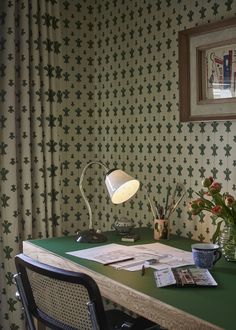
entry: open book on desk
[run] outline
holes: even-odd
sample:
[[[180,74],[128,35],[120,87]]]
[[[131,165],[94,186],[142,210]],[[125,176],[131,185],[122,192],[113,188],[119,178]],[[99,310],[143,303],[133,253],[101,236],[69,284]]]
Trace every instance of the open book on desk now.
[[[145,263],[145,267],[151,267],[155,269],[161,269],[169,267],[178,267],[193,264],[192,253],[168,246],[160,243],[156,243],[137,245],[128,246],[112,243],[114,244],[109,244],[87,249],[67,252],[69,254],[77,257],[95,261],[109,266],[109,264],[117,269],[122,269],[132,271],[140,270]],[[146,263],[151,260],[153,262]]]

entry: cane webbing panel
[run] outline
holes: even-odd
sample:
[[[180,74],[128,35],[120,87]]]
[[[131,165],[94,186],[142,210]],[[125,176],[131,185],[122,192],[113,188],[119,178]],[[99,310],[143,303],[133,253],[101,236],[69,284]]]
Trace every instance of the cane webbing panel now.
[[[41,311],[66,325],[83,330],[92,330],[92,324],[88,313],[87,304],[90,300],[86,288],[83,286],[78,284],[70,283],[47,277],[27,269],[28,274],[36,304]]]

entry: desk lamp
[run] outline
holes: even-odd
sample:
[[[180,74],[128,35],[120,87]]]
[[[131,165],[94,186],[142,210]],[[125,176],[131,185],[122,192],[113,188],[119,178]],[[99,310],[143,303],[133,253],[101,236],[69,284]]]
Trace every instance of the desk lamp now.
[[[110,198],[113,204],[119,204],[124,202],[130,199],[138,190],[140,185],[139,181],[135,179],[123,171],[119,169],[115,169],[109,170],[102,162],[98,161],[92,161],[85,166],[82,172],[79,185],[79,189],[87,207],[89,215],[89,229],[84,231],[78,232],[77,242],[86,243],[101,243],[106,241],[107,239],[101,232],[100,230],[95,230],[93,227],[93,221],[91,208],[87,198],[86,197],[83,188],[83,180],[87,169],[91,166],[95,164],[99,165],[104,168],[105,174],[105,184],[107,188]]]

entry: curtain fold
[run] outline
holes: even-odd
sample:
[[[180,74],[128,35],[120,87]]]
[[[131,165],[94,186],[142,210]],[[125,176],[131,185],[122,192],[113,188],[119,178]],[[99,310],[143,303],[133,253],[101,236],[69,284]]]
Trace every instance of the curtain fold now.
[[[12,275],[15,271],[14,256],[22,250],[22,241],[31,238],[59,236],[63,231],[61,212],[61,163],[60,159],[61,133],[61,114],[63,98],[63,72],[61,46],[62,48],[60,18],[60,7],[58,1],[37,0],[27,0],[11,1],[1,0],[0,9],[0,146],[0,264],[1,275],[0,280],[0,329],[24,329],[21,307],[15,298],[15,287]]]

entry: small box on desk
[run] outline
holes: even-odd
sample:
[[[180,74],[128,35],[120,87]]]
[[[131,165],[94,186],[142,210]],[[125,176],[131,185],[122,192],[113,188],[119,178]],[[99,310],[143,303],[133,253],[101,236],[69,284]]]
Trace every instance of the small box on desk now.
[[[128,234],[130,235],[126,235],[122,237],[121,236],[121,241],[126,242],[134,242],[140,239],[139,235],[133,234]]]

